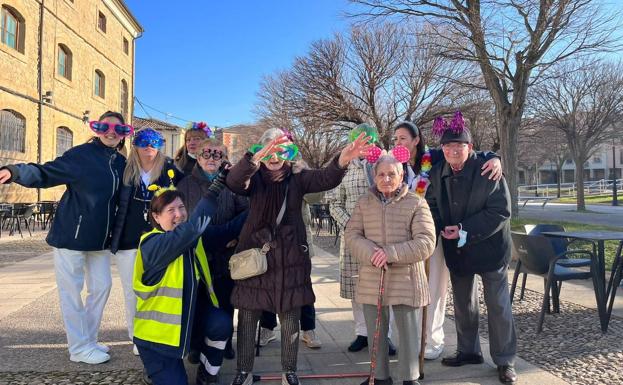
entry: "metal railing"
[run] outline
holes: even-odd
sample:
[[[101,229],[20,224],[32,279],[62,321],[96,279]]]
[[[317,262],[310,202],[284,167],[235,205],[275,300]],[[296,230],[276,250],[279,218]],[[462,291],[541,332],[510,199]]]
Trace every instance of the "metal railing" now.
[[[520,185],[518,188],[518,195],[521,197],[546,197],[553,198],[557,197],[558,185],[556,184],[539,184],[535,185]],[[585,196],[611,194],[614,181],[611,179],[603,179],[596,181],[590,181],[584,182],[584,190]],[[577,193],[577,184],[575,183],[561,183],[561,197],[575,197]],[[618,190],[623,189],[623,179],[617,179],[616,181]]]

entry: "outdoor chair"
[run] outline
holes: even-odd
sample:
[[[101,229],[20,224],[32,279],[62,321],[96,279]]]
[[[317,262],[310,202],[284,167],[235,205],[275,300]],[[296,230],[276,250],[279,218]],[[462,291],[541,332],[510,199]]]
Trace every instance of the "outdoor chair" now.
[[[336,234],[339,230],[337,224],[333,218],[330,213],[329,206],[328,204],[322,204],[318,206],[317,217],[317,222],[318,226],[317,227],[316,236],[318,236],[320,231],[323,227],[323,224],[326,222],[329,233],[333,234],[334,229],[336,230]]]
[[[527,224],[523,226],[527,235],[540,235],[544,232],[556,232],[565,231],[565,229],[562,225],[552,224]],[[565,257],[560,259],[557,263],[562,266],[569,267],[577,267],[590,266],[591,260],[587,258],[573,258]],[[560,254],[568,250],[568,246],[572,243],[568,239],[557,237],[549,237],[556,254]],[[526,281],[527,277],[527,273],[523,273],[522,282],[519,301],[523,300],[524,296]],[[558,282],[558,291],[561,291],[562,282]]]
[[[34,211],[35,205],[16,205],[16,206],[10,219],[9,230],[9,235],[12,235],[16,228],[19,233],[23,239],[21,224],[23,222],[31,237],[32,235],[30,223],[34,218]]]
[[[559,312],[559,298],[560,294],[557,282],[575,280],[595,279],[593,273],[597,274],[595,254],[587,250],[569,250],[557,254],[551,242],[547,237],[538,235],[529,235],[516,232],[512,232],[512,239],[519,258],[516,265],[510,293],[512,303],[519,273],[523,272],[540,276],[545,279],[543,300],[537,327],[537,334],[542,331],[545,313],[549,309],[550,292],[555,312]],[[582,254],[589,257],[591,262],[590,270],[566,267],[556,263],[560,260],[572,255]]]

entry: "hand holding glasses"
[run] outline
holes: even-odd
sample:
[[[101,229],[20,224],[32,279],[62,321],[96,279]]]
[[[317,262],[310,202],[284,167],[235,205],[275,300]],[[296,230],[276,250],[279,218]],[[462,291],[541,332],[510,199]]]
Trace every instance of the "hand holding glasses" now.
[[[132,135],[135,129],[130,125],[122,124],[114,124],[106,122],[95,121],[91,121],[89,125],[92,130],[97,134],[103,135],[106,134],[112,130],[114,130],[114,133],[119,137],[126,137]]]
[[[293,143],[288,143],[286,144],[280,144],[275,146],[277,150],[273,153],[280,159],[286,161],[293,161],[299,153],[298,147]],[[254,154],[255,154],[264,149],[264,146],[260,144],[255,144],[250,147],[249,151]],[[270,160],[272,154],[263,157],[261,160],[266,161]]]

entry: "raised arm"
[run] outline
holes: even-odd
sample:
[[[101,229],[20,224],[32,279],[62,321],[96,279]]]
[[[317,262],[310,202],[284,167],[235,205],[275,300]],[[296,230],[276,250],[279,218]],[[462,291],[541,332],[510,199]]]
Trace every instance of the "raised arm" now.
[[[73,148],[61,156],[53,160],[40,165],[33,163],[8,165],[0,169],[0,183],[16,183],[25,187],[41,188],[45,188],[72,183],[80,178],[82,167],[75,157],[77,148]]]

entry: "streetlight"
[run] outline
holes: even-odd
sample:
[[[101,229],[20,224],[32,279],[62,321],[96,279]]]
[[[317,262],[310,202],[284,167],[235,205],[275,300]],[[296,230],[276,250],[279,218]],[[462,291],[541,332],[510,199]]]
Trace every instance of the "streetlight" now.
[[[612,158],[613,166],[611,170],[613,183],[612,190],[612,206],[618,206],[617,187],[617,182],[615,155],[615,140],[613,137],[612,142]]]

